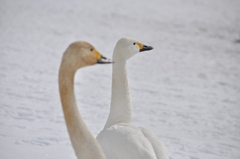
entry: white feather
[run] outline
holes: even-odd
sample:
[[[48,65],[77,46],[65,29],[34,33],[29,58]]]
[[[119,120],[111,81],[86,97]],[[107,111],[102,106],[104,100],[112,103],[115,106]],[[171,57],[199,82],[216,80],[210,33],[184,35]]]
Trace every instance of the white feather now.
[[[134,40],[123,38],[118,41],[114,50],[113,58],[114,62],[113,66],[112,85],[112,96],[110,112],[108,119],[104,128],[97,137],[97,139],[101,146],[107,159],[168,159],[168,155],[165,146],[158,140],[157,136],[145,129],[137,127],[131,124],[132,115],[131,112],[131,102],[130,93],[128,85],[127,73],[126,68],[126,60],[127,60],[134,55],[139,52],[140,49],[138,45],[135,45],[136,41]]]

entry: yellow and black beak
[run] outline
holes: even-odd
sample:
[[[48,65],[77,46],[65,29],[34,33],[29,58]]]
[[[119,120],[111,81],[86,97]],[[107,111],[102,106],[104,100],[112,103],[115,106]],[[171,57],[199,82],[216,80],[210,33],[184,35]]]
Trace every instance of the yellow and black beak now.
[[[140,50],[140,52],[151,50],[154,48],[151,46],[144,45],[138,42],[136,44],[139,46]]]
[[[140,49],[140,52],[151,50],[154,48],[151,46],[143,45],[143,47],[144,48]]]
[[[106,64],[113,63],[113,61],[112,60],[107,58],[103,56],[95,49],[93,49],[93,51],[95,54],[97,58],[97,63],[102,64]]]

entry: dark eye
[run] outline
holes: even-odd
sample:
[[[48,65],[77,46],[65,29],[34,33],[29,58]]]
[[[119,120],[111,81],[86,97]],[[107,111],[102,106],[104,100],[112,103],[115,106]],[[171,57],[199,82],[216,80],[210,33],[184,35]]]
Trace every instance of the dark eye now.
[[[137,44],[135,43],[134,41],[133,45]]]
[[[89,50],[92,51],[93,51],[93,47],[92,49]]]

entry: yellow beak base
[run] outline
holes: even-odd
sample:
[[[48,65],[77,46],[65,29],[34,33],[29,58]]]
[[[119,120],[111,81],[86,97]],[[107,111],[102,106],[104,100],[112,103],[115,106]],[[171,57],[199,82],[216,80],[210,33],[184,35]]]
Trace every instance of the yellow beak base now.
[[[100,60],[101,59],[101,55],[95,48],[93,51],[95,54],[97,58],[97,60]]]

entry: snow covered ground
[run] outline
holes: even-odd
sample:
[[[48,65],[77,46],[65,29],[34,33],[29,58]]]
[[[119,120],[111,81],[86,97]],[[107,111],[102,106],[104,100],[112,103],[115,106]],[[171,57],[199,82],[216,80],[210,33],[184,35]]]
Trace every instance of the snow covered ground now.
[[[143,43],[154,46],[154,50],[142,53],[128,61],[128,70],[133,106],[133,123],[149,129],[157,134],[167,147],[171,159],[240,159],[240,43],[236,42],[240,37],[240,0],[158,0],[140,1],[127,0],[115,1],[107,0],[82,2],[78,0],[43,0],[39,1],[23,0],[0,0],[0,159],[60,159],[75,159],[65,125],[59,98],[57,81],[59,64],[63,53],[69,44],[74,41],[83,40],[90,42],[105,56],[111,57],[113,49],[118,39],[122,37],[131,37]],[[104,126],[109,110],[111,86],[111,65],[95,65],[78,71],[75,84],[77,101],[82,115],[92,133],[96,136]]]

